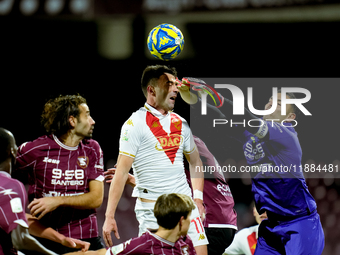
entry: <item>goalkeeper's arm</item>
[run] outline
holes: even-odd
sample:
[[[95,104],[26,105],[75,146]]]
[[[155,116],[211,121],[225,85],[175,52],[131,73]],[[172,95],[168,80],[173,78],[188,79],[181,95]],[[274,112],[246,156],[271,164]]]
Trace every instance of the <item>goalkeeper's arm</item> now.
[[[249,120],[260,119],[254,115],[245,107],[245,115],[233,115],[232,110],[233,112],[233,103],[230,99],[224,98],[219,92],[218,95],[215,93],[210,93],[209,96],[205,95],[207,99],[207,115],[209,115],[214,119],[232,119],[233,123],[237,122],[240,123],[245,123],[245,125],[239,124],[237,129],[244,129],[254,134],[258,132],[259,128],[258,127],[250,126],[247,124]],[[178,87],[181,96],[183,100],[187,103],[191,105],[191,109],[196,112],[196,111],[200,111],[202,103],[201,102],[202,93],[204,93],[203,89],[198,91],[199,90],[190,89],[190,87],[184,84]],[[218,107],[212,106],[217,103]],[[209,89],[206,89],[211,92],[213,92]],[[201,84],[203,88],[205,86]]]

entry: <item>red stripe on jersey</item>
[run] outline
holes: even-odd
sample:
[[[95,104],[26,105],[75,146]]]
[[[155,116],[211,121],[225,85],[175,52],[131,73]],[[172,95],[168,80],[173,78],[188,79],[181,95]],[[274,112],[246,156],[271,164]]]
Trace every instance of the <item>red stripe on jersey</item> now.
[[[252,254],[254,254],[257,242],[256,236],[256,232],[254,232],[246,237],[248,238],[247,239],[248,243],[251,253]]]
[[[146,117],[146,122],[149,127],[151,131],[158,140],[159,144],[156,144],[155,149],[160,151],[164,151],[170,160],[173,165],[179,147],[183,142],[181,134],[182,126],[182,121],[174,113],[170,113],[171,120],[170,129],[170,134],[167,134],[164,130],[158,118],[149,112],[147,112]]]

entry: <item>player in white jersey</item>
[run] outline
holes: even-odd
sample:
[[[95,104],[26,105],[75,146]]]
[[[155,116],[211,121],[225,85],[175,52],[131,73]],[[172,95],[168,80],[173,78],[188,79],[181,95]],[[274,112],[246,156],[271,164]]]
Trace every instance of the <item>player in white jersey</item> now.
[[[137,218],[140,224],[140,235],[148,228],[158,228],[157,221],[153,214],[153,208],[156,200],[160,195],[168,193],[179,193],[191,196],[191,192],[187,182],[183,164],[183,152],[189,161],[196,208],[192,213],[192,219],[188,234],[193,241],[197,254],[207,254],[207,240],[200,217],[205,213],[203,202],[203,191],[204,177],[203,172],[196,170],[201,169],[202,164],[187,122],[178,115],[172,112],[178,92],[176,78],[177,74],[176,69],[158,65],[148,67],[144,70],[142,78],[142,90],[147,100],[145,106],[141,108],[130,117],[122,127],[120,141],[120,149],[115,177],[110,187],[106,217],[103,228],[103,237],[107,246],[112,246],[111,234],[113,230],[116,237],[119,238],[115,217],[115,212],[123,191],[130,170],[132,166],[136,180],[136,184],[132,196],[137,197],[135,210]]]
[[[254,254],[256,247],[257,242],[259,225],[262,221],[262,220],[267,219],[267,215],[266,212],[265,212],[260,215],[257,211],[255,205],[253,207],[253,214],[257,223],[257,225],[246,228],[243,229],[238,232],[237,232],[231,245],[227,248],[223,254],[224,255],[242,255],[240,254],[249,255],[254,255]]]

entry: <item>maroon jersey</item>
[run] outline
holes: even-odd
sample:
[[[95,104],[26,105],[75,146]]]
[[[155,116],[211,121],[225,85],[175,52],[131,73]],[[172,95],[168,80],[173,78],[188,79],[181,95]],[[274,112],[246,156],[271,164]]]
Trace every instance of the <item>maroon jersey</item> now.
[[[234,202],[233,197],[228,184],[226,181],[222,172],[217,171],[219,166],[217,161],[205,144],[200,138],[194,136],[194,140],[198,150],[204,167],[208,166],[212,169],[216,170],[210,176],[207,172],[204,178],[204,182],[203,201],[205,205],[206,212],[206,216],[203,222],[204,227],[227,228],[233,228],[237,230],[237,215],[234,209]],[[187,178],[189,183],[191,183],[189,170],[186,167]]]
[[[28,176],[29,189],[28,194],[29,202],[35,198],[39,198],[53,196],[69,196],[80,195],[89,192],[89,181],[94,180],[103,181],[103,153],[97,141],[92,140],[82,141],[77,147],[70,147],[63,144],[53,135],[40,137],[32,142],[28,142],[21,145],[18,151],[17,158],[17,164],[18,164],[16,176],[21,177]],[[95,209],[89,209],[85,210],[68,207],[60,207],[44,216],[40,221],[46,226],[51,227],[65,236],[80,239],[98,237],[98,229]]]
[[[121,255],[128,254],[148,255],[152,254],[175,255],[196,255],[196,253],[192,241],[189,236],[181,237],[174,243],[164,239],[154,234],[147,230],[142,236],[135,238],[129,240],[119,245],[111,247],[107,250],[106,255],[115,255],[117,254]]]
[[[25,209],[27,204],[27,196],[26,191],[24,185],[20,182],[16,180],[11,178],[9,174],[5,172],[0,172],[0,255],[18,254],[12,244],[11,235],[12,230],[16,228],[18,224],[24,227],[28,228],[28,225],[25,213]]]

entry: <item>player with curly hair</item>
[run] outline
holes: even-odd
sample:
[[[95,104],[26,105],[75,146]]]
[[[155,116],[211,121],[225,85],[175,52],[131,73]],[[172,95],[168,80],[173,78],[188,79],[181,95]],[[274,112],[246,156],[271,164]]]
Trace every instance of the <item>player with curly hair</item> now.
[[[31,142],[26,142],[19,147],[17,158],[17,168],[15,172],[15,177],[22,181],[28,180],[29,188],[28,195],[30,203],[28,207],[32,215],[37,217],[43,225],[51,227],[66,236],[91,242],[91,249],[99,249],[103,247],[98,232],[96,210],[103,202],[103,153],[97,141],[88,138],[92,137],[95,122],[92,118],[85,98],[79,95],[66,95],[49,100],[44,107],[41,123],[45,127],[47,134]],[[45,246],[59,254],[74,250],[41,240]]]

